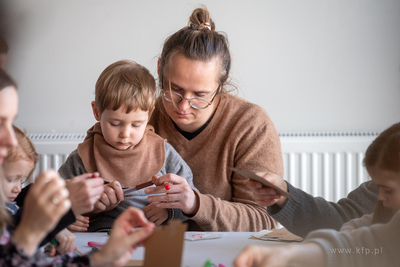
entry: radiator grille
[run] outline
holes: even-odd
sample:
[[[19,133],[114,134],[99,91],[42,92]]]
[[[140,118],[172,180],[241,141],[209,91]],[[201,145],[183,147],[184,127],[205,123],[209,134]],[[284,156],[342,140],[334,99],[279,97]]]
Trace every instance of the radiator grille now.
[[[285,172],[284,179],[299,188],[314,196],[320,196],[331,201],[336,201],[345,196],[354,189],[361,183],[370,179],[365,169],[362,165],[365,151],[369,145],[379,133],[375,132],[312,132],[308,133],[280,133],[280,138],[282,146],[284,167]],[[35,175],[44,170],[52,168],[57,170],[66,159],[71,152],[77,148],[78,144],[82,142],[86,134],[82,133],[75,134],[28,134],[41,157],[35,171]]]

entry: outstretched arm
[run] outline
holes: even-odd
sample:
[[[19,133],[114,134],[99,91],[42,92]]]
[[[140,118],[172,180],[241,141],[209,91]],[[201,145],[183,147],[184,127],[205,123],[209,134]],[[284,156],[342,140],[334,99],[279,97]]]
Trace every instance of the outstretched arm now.
[[[267,208],[269,214],[284,226],[291,232],[304,238],[310,232],[317,229],[328,228],[339,230],[342,224],[352,219],[361,217],[365,214],[369,214],[373,212],[377,199],[378,191],[378,187],[371,182],[365,182],[348,194],[347,198],[343,198],[336,203],[327,201],[320,197],[314,197],[295,187],[288,183],[288,190],[294,197],[287,200],[286,204],[282,208],[277,205],[273,205]]]

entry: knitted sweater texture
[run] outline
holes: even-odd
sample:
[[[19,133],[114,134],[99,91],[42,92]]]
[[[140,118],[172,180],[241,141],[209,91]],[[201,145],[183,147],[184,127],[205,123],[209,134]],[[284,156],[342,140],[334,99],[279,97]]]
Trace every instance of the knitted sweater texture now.
[[[194,184],[199,191],[200,206],[198,211],[191,219],[188,230],[221,231],[257,231],[274,228],[278,223],[268,215],[266,209],[256,204],[251,191],[245,184],[246,179],[242,176],[233,172],[228,168],[233,167],[258,172],[273,172],[283,177],[283,160],[281,150],[280,140],[274,125],[265,110],[258,106],[233,95],[226,95],[221,98],[213,118],[205,129],[193,139],[188,140],[179,133],[164,108],[162,102],[158,99],[154,113],[149,123],[154,126],[155,132],[168,141],[176,150],[186,162],[192,170]]]

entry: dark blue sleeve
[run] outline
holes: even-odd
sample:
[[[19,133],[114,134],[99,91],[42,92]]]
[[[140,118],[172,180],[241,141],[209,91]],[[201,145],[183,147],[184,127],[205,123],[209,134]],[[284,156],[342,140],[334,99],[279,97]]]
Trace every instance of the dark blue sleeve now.
[[[45,238],[40,244],[40,246],[42,246],[51,241],[55,236],[58,233],[69,225],[75,222],[76,220],[75,216],[71,208],[61,219],[57,225]],[[10,229],[9,227],[10,232],[14,232],[13,231],[20,222],[22,216],[23,210],[23,205],[25,197],[29,190],[30,186],[29,184],[28,186],[27,186],[21,190],[21,192],[16,199],[16,203],[20,208],[17,212],[13,217],[13,227],[12,225]]]

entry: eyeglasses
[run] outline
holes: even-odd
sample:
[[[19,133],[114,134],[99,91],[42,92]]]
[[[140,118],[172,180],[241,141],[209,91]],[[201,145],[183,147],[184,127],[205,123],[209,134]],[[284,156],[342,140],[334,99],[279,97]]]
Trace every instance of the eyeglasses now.
[[[220,88],[220,86],[219,85],[216,91],[216,92],[210,102],[202,98],[184,98],[183,96],[178,93],[170,91],[162,91],[162,95],[164,99],[170,102],[179,103],[184,99],[189,101],[190,106],[196,109],[204,109],[211,105]]]

